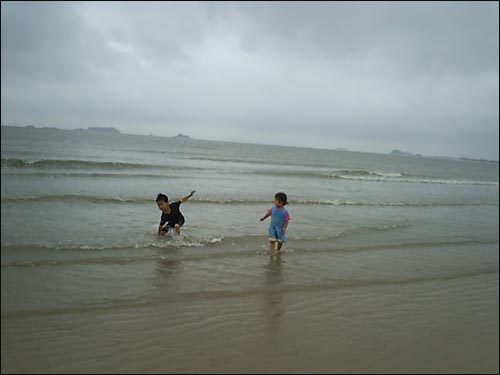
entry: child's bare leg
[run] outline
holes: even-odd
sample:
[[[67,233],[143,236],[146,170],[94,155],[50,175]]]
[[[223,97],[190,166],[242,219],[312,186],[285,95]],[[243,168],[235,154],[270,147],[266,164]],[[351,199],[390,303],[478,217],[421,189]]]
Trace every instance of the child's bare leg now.
[[[175,224],[175,230],[177,235],[180,235],[180,226],[179,224]]]
[[[281,247],[282,249],[283,242],[279,241],[278,242],[277,252],[280,253],[281,251]]]
[[[270,239],[269,244],[269,254],[270,256],[274,256],[275,246],[275,241],[271,241]]]

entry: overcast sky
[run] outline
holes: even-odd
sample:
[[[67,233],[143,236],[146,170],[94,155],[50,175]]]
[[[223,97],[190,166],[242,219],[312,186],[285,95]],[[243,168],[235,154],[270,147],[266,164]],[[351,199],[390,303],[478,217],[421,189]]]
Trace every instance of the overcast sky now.
[[[499,160],[499,6],[497,2],[386,3],[320,2],[212,2],[208,3],[166,2],[17,2],[1,1],[1,125],[53,126],[68,129],[93,126],[112,126],[126,133],[172,136],[180,132],[195,138],[325,148],[343,147],[352,150],[385,153],[395,149],[428,155],[461,156]]]

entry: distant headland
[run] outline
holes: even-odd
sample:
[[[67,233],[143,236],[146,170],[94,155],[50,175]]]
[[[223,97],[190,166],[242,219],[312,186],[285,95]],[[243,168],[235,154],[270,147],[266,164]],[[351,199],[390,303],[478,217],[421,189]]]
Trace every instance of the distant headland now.
[[[392,155],[399,155],[416,156],[422,156],[419,154],[415,154],[408,152],[401,151],[396,149],[397,150],[393,150],[389,153]]]
[[[104,133],[109,134],[121,134],[121,132],[115,128],[113,127],[89,127],[86,129],[80,128],[73,131],[88,132]]]
[[[62,129],[54,127],[37,127],[33,125],[26,125],[28,126],[24,126],[24,128],[33,129],[41,129],[60,130],[76,132],[94,132],[98,133],[117,134],[122,134],[119,130],[113,127],[89,127],[86,129],[81,128],[75,129]],[[6,125],[2,125],[3,128]]]
[[[127,133],[122,133],[117,129],[113,127],[89,127],[86,129],[82,128],[74,129],[64,129],[53,127],[28,125],[26,126],[16,126],[2,125],[2,128],[23,128],[27,129],[48,130],[55,130],[71,132],[82,133],[90,133],[109,134],[113,134],[117,135],[121,134],[125,134]],[[175,136],[170,137],[172,138],[185,139],[191,139],[191,137],[187,135],[181,134],[183,133],[179,133]],[[149,136],[154,136],[153,134],[149,134]]]
[[[471,161],[478,162],[499,163],[499,161],[482,159],[477,159],[462,157],[457,158],[453,157],[439,156],[425,156],[429,158],[441,159],[454,160]],[[423,155],[419,154],[415,154],[408,152],[401,151],[396,149],[397,150],[393,150],[388,154],[392,155],[407,156],[415,156],[420,157]]]

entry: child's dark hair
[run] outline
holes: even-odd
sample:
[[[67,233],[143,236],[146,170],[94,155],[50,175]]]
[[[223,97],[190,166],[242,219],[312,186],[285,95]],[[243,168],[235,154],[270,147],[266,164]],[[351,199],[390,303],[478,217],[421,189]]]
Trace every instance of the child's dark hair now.
[[[159,193],[156,198],[156,202],[163,201],[168,202],[168,196],[164,194],[160,193]]]
[[[279,192],[275,194],[274,198],[276,199],[285,205],[288,203],[287,200],[287,195],[283,192]]]

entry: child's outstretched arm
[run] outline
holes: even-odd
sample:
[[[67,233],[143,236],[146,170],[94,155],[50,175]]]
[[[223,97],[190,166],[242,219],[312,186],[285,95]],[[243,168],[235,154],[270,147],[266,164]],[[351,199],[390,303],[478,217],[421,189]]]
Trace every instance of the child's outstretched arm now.
[[[181,203],[183,203],[187,201],[187,200],[193,196],[196,191],[194,189],[189,195],[184,197],[180,199]]]
[[[260,221],[264,221],[266,219],[270,216],[271,216],[271,213],[269,209],[265,214],[265,215],[260,218]]]

